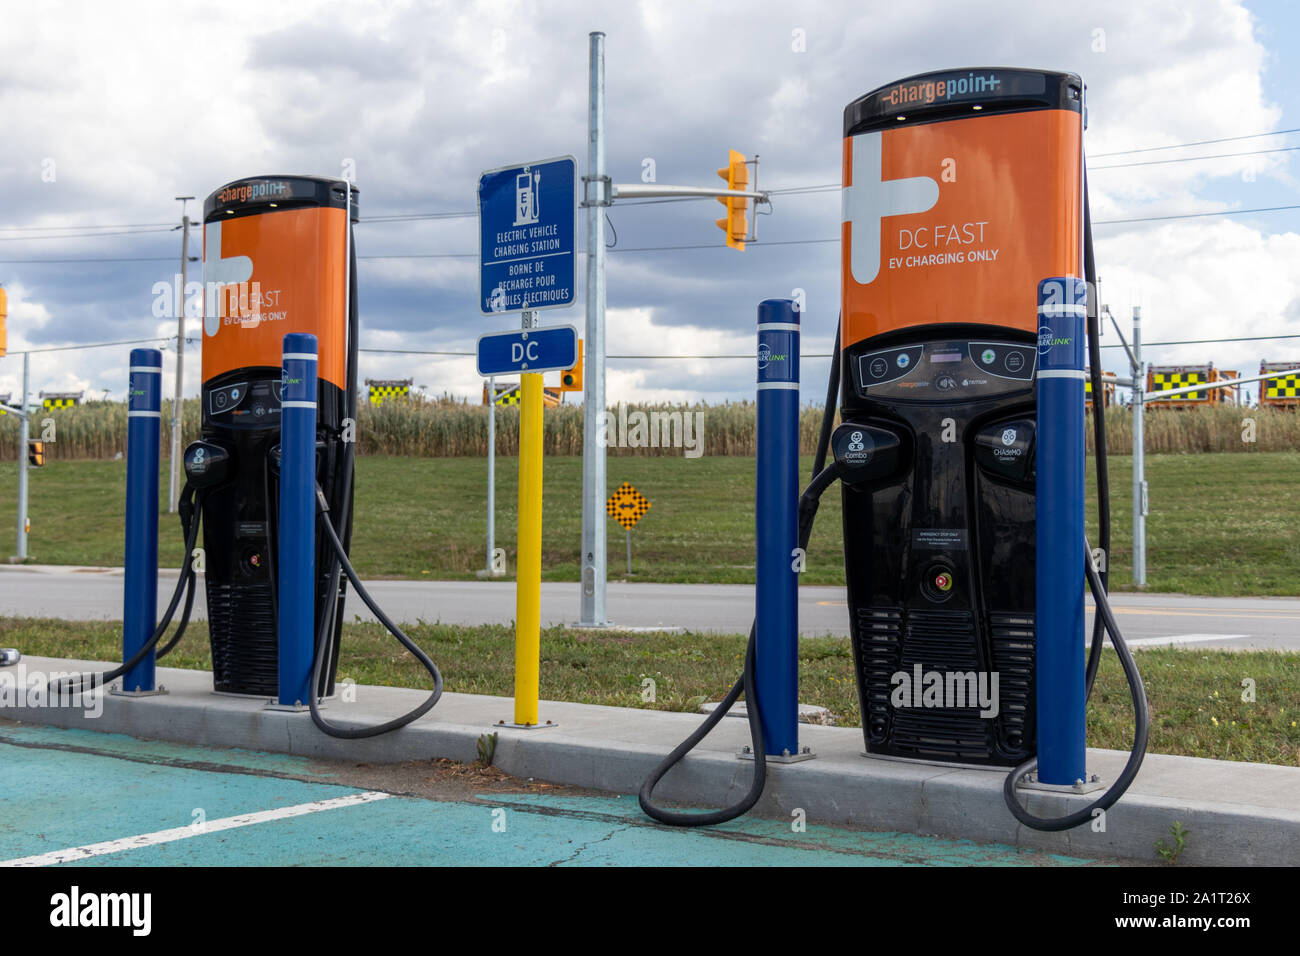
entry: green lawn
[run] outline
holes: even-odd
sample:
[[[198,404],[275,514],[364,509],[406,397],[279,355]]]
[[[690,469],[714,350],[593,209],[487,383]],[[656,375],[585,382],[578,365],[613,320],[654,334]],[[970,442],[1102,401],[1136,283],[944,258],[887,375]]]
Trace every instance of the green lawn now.
[[[1148,456],[1151,514],[1148,520],[1148,589],[1212,595],[1300,595],[1300,452],[1242,454],[1156,455]],[[373,577],[470,579],[485,562],[485,461],[471,458],[362,458],[357,463],[357,523],[352,556],[361,574]],[[692,460],[681,457],[610,457],[608,468],[609,489],[630,480],[654,505],[632,533],[634,580],[750,583],[753,579],[753,458],[712,456]],[[55,461],[31,473],[31,557],[41,563],[121,565],[125,467],[122,461]],[[543,566],[546,580],[578,579],[581,459],[555,456],[545,460]],[[811,544],[805,584],[842,584],[840,498],[834,490],[825,497]],[[1117,590],[1131,587],[1131,458],[1111,458],[1113,527],[1112,581]],[[514,571],[516,460],[501,458],[497,470],[497,545],[507,550],[509,571]],[[0,528],[9,536],[14,525],[15,463],[0,463]],[[173,566],[180,562],[180,528],[174,516],[162,516],[160,561]],[[626,578],[624,530],[608,521],[610,579]],[[1094,509],[1090,503],[1090,534],[1095,540]],[[801,473],[807,477],[812,461],[805,457]]]
[[[1295,654],[1156,648],[1134,651],[1152,706],[1150,752],[1290,765],[1300,764],[1300,667]],[[581,631],[552,627],[541,634],[541,693],[544,698],[629,707],[695,712],[704,699],[719,699],[741,670],[745,638],[739,635],[651,634]],[[424,624],[406,629],[443,669],[447,691],[512,696],[514,629],[498,626],[463,627]],[[30,655],[118,660],[121,653],[120,623],[0,618],[0,646],[17,646]],[[827,637],[800,641],[801,701],[829,707],[839,725],[861,725],[849,640]],[[339,676],[363,683],[429,688],[426,672],[379,625],[354,623],[345,626]],[[1106,652],[1089,708],[1089,745],[1122,750],[1130,747],[1133,722],[1129,694],[1114,653]],[[205,669],[210,667],[205,624],[196,622],[165,665]],[[1242,702],[1241,681],[1248,676],[1255,681],[1256,701]],[[644,679],[655,681],[655,701],[642,701]]]

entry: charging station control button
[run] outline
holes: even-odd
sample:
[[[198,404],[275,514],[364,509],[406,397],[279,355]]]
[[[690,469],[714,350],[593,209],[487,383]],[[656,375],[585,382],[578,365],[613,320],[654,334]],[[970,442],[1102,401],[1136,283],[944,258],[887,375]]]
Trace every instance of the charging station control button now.
[[[907,376],[915,369],[923,355],[923,346],[912,346],[871,353],[861,356],[858,363],[860,385],[865,388],[882,385]]]
[[[214,389],[209,393],[209,398],[211,414],[220,414],[232,411],[238,406],[246,396],[247,388],[246,382]]]
[[[1010,343],[988,342],[970,342],[971,356],[974,363],[980,370],[1005,379],[1009,378],[1021,381],[1031,381],[1035,369],[1034,352],[1031,347]]]
[[[952,597],[955,578],[954,572],[946,562],[932,565],[925,571],[920,590],[925,598],[934,603],[943,603]]]

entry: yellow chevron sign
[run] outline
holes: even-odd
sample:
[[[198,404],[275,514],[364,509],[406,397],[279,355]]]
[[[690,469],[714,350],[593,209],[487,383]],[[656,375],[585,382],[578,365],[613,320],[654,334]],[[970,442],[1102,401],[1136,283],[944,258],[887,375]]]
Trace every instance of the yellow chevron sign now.
[[[629,482],[623,482],[607,501],[607,514],[628,530],[632,529],[643,515],[651,508],[651,502],[640,493]]]

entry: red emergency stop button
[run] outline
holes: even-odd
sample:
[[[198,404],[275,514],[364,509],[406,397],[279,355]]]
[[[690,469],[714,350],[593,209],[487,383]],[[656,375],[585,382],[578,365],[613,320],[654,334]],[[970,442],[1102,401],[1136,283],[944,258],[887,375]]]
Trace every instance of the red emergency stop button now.
[[[952,586],[952,580],[951,575],[946,572],[938,572],[934,578],[934,586],[941,592],[948,592]]]

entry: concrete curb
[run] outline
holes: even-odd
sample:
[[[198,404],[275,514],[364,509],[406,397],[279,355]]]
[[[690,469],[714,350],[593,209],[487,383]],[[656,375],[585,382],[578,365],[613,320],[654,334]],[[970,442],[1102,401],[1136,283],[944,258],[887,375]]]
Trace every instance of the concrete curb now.
[[[1224,865],[1300,865],[1300,768],[1149,754],[1130,792],[1106,814],[1104,833],[1084,827],[1062,833],[1044,833],[1021,826],[1002,804],[1003,771],[976,770],[864,757],[859,729],[800,725],[801,743],[813,747],[817,759],[789,765],[769,765],[767,791],[755,812],[781,819],[802,808],[808,821],[1002,843],[1073,855],[1159,861],[1155,846],[1179,820],[1190,833],[1180,863]],[[264,710],[264,701],[211,694],[211,673],[159,667],[158,675],[169,694],[139,699],[102,695],[102,714],[93,718],[78,708],[15,706],[12,682],[0,697],[0,718],[217,747],[233,747],[372,763],[436,759],[475,760],[478,737],[494,729],[499,735],[494,764],[512,775],[621,793],[636,793],[645,777],[702,719],[699,715],[543,701],[540,716],[559,724],[551,730],[518,730],[494,725],[513,716],[509,698],[448,693],[430,715],[395,733],[367,740],[343,741],[318,732],[307,714]],[[749,783],[753,763],[735,758],[749,738],[745,722],[726,720],[661,783],[656,799],[712,806],[739,798]],[[333,701],[326,706],[326,717],[345,725],[367,725],[411,708],[426,696],[418,690],[357,685],[354,702]],[[1036,793],[1028,797],[1027,808],[1040,816],[1057,816],[1086,805],[1089,797]],[[25,674],[97,671],[112,665],[28,656]],[[1128,755],[1118,751],[1089,750],[1089,769],[1113,781]],[[18,666],[0,671],[18,678]]]

